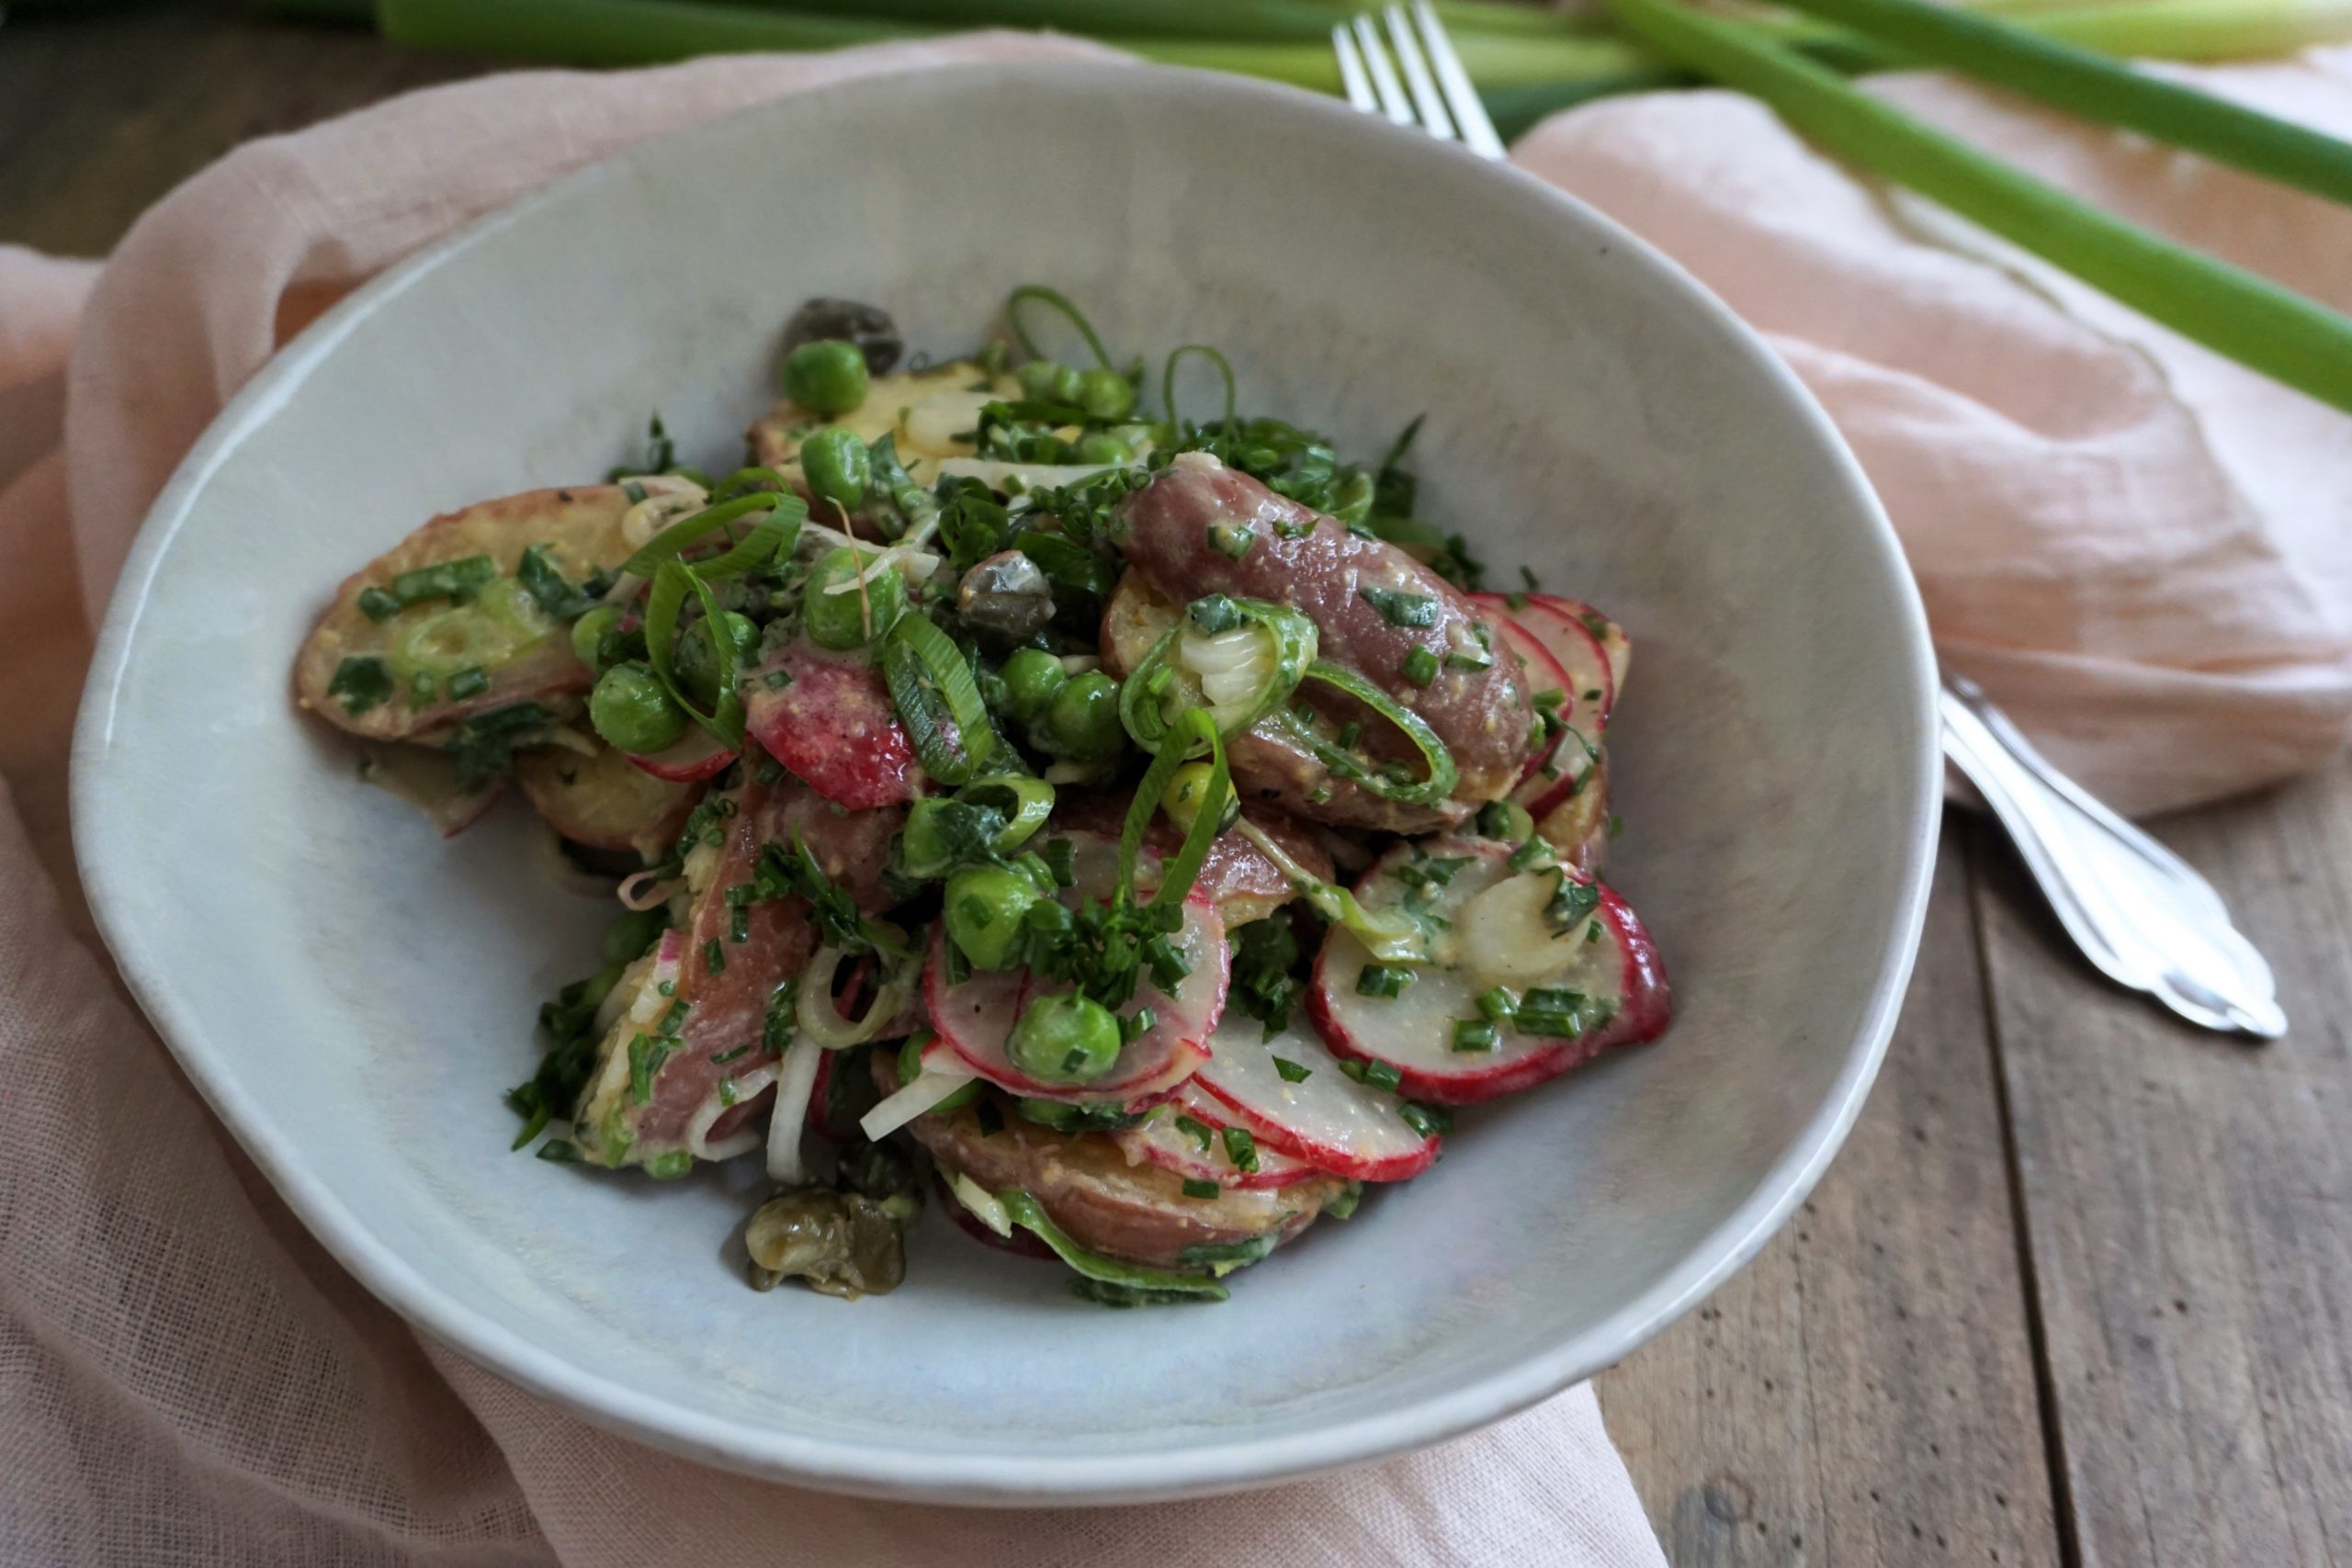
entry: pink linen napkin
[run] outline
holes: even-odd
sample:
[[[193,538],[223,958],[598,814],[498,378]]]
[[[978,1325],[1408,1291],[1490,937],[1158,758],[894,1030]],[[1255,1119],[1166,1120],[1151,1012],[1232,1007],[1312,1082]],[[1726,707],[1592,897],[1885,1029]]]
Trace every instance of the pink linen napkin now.
[[[168,197],[139,223],[104,270],[0,248],[0,1563],[211,1568],[349,1564],[815,1565],[1019,1562],[1030,1568],[1245,1563],[1270,1568],[1515,1562],[1583,1568],[1661,1568],[1663,1559],[1588,1386],[1439,1450],[1317,1482],[1228,1499],[1104,1510],[983,1511],[845,1500],[718,1472],[604,1433],[417,1337],[341,1273],[269,1191],[120,994],[79,909],[62,827],[63,749],[91,624],[60,580],[71,549],[95,615],[143,513],[190,441],[279,343],[348,288],[420,244],[560,173],[662,130],[827,80],[956,61],[1088,54],[1067,40],[985,36],[822,57],[747,57],[607,77],[537,72],[428,90],[236,152]]]

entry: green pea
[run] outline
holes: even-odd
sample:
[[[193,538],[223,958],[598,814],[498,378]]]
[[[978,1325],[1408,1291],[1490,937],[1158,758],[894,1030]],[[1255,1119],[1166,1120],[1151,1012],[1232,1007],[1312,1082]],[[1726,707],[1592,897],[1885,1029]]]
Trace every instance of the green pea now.
[[[1077,445],[1077,455],[1081,463],[1114,465],[1130,463],[1134,457],[1133,451],[1125,442],[1109,433],[1096,432],[1082,436]]]
[[[806,343],[792,350],[784,362],[781,381],[785,395],[805,410],[830,417],[853,412],[864,402],[868,389],[868,371],[863,354],[854,344],[834,340]]]
[[[821,557],[810,572],[803,601],[804,620],[809,637],[820,647],[836,650],[853,649],[880,637],[907,607],[904,578],[895,566],[869,573],[863,595],[854,587],[839,593],[827,591],[834,584],[855,581],[860,565],[858,553],[844,545]]]
[[[813,496],[831,502],[844,511],[857,507],[863,501],[871,479],[871,462],[868,448],[854,433],[841,426],[818,429],[802,443],[799,453],[802,473]]]
[[[1058,658],[1039,649],[1024,649],[1015,651],[1003,664],[1001,674],[1005,690],[1008,711],[1023,721],[1038,718],[1069,679]]]
[[[618,636],[624,615],[617,606],[606,604],[592,608],[574,622],[571,633],[572,648],[577,658],[591,670],[600,671],[606,668],[605,643],[607,637]]]
[[[1119,716],[1119,683],[1099,670],[1071,678],[1054,696],[1042,722],[1044,748],[1056,755],[1080,761],[1103,761],[1116,756],[1123,743],[1124,733]]]
[[[1091,420],[1107,423],[1122,420],[1133,410],[1136,400],[1135,388],[1125,378],[1110,369],[1098,367],[1082,373],[1079,378],[1079,404]]]
[[[1082,377],[1072,367],[1056,361],[1033,361],[1021,367],[1016,374],[1025,400],[1066,405],[1076,405],[1080,398]]]
[[[647,666],[633,662],[617,665],[602,674],[589,699],[592,725],[605,740],[623,750],[641,754],[656,753],[677,742],[685,733],[688,718]]]
[[[1045,1082],[1082,1083],[1102,1076],[1116,1063],[1121,1050],[1121,1033],[1117,1019],[1100,1003],[1077,993],[1043,997],[1030,1003],[1007,1041],[1008,1056],[1023,1073]]]
[[[944,886],[942,908],[949,936],[978,968],[999,970],[1012,967],[1020,958],[1023,917],[1040,897],[1032,879],[1017,872],[999,867],[979,867],[956,873]]]
[[[603,937],[601,955],[606,966],[625,964],[642,955],[653,946],[669,924],[666,908],[657,908],[626,913],[610,923]]]

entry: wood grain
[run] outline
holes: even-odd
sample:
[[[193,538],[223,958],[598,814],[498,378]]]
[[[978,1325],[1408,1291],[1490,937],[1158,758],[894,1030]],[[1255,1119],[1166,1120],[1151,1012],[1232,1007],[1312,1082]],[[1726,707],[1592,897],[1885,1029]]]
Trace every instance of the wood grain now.
[[[2292,1032],[2267,1048],[2201,1034],[2087,979],[2003,857],[1981,909],[1995,1007],[2075,1534],[2084,1564],[2137,1568],[2220,1564],[2307,1568],[2352,1563],[2352,1068],[2345,1021],[2352,1013],[2352,768],[2342,767],[2277,795],[2198,814],[2161,834],[2211,878],[2278,972]]]
[[[1785,1233],[1705,1307],[1598,1382],[1604,1412],[1678,1568],[1779,1563],[2044,1565],[2059,1561],[1995,1077],[1971,916],[1969,881],[1954,834],[1945,834],[1917,975],[1873,1096],[1830,1173]]]

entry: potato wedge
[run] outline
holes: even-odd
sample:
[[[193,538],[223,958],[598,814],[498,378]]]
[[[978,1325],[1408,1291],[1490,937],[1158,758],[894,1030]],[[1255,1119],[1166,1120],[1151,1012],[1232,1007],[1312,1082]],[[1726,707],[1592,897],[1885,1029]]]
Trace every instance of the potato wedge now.
[[[617,568],[633,553],[620,525],[632,502],[619,486],[596,485],[525,491],[435,517],[345,581],[298,657],[295,682],[300,704],[347,731],[376,739],[408,739],[477,714],[525,701],[582,694],[593,683],[594,674],[575,657],[561,624],[540,610],[513,577],[526,547],[537,544],[568,581]],[[360,605],[368,590],[385,591],[402,574],[487,555],[500,574],[467,605],[435,597],[375,620]],[[375,693],[333,690],[347,661],[372,660],[384,682]],[[489,678],[483,688],[453,698],[447,690],[451,671],[476,666]],[[420,695],[411,682],[419,661],[433,679],[429,695]]]
[[[984,1134],[975,1105],[949,1113],[929,1112],[909,1124],[918,1141],[947,1169],[968,1175],[992,1192],[1013,1188],[1029,1192],[1080,1247],[1129,1261],[1159,1268],[1191,1267],[1183,1253],[1192,1247],[1235,1245],[1271,1234],[1287,1239],[1306,1227],[1347,1185],[1338,1177],[1319,1175],[1283,1188],[1268,1190],[1227,1189],[1213,1200],[1188,1197],[1179,1174],[1150,1164],[1132,1164],[1113,1139],[1099,1134],[1067,1135],[1006,1113],[1001,1130]],[[877,1080],[890,1066],[876,1060]]]

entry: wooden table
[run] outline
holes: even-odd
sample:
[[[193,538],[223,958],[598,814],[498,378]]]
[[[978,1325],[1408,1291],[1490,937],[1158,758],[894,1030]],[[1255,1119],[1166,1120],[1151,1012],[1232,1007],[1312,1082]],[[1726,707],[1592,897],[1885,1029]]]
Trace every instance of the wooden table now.
[[[2293,1033],[2256,1049],[2199,1034],[2098,982],[2071,954],[1996,834],[1966,818],[1946,829],[1919,965],[1903,1022],[1871,1103],[1827,1179],[1788,1229],[1704,1308],[1599,1381],[1609,1419],[1675,1564],[2089,1564],[2275,1568],[2352,1565],[2352,1067],[2344,1020],[2352,1010],[2352,767],[2160,826],[2161,836],[2214,880],[2278,973]],[[398,90],[487,67],[390,50],[364,36],[249,24],[215,10],[123,7],[75,20],[27,12],[0,28],[0,240],[96,254],[169,186],[241,140],[294,127]]]

